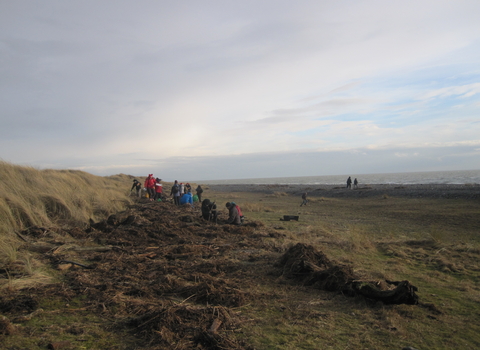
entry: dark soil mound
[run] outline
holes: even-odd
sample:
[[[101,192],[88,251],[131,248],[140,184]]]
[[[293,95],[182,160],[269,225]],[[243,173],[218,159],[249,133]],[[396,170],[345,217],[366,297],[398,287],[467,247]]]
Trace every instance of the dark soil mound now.
[[[406,281],[398,282],[384,281],[387,283],[360,281],[360,277],[354,275],[352,266],[336,264],[332,262],[321,252],[316,251],[312,246],[300,243],[290,248],[280,259],[277,265],[283,269],[283,274],[286,278],[299,280],[302,284],[324,290],[341,292],[350,296],[361,295],[367,298],[382,302],[386,304],[418,304],[418,297],[416,294],[417,288]],[[393,286],[397,286],[393,289],[388,287]]]

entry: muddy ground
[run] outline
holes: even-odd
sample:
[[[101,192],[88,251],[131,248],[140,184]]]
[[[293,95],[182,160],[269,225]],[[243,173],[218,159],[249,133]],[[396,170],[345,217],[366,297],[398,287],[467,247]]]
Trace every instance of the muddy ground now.
[[[37,252],[48,265],[58,270],[61,275],[61,282],[42,287],[10,292],[0,296],[0,337],[34,332],[26,322],[36,315],[41,299],[52,295],[63,298],[66,303],[81,296],[84,301],[80,309],[93,312],[104,317],[109,332],[129,333],[135,341],[133,345],[125,345],[125,349],[254,349],[237,336],[246,321],[239,310],[242,305],[273,296],[256,286],[283,283],[299,284],[336,293],[356,295],[359,276],[354,276],[352,267],[341,265],[309,246],[297,245],[286,252],[277,251],[268,242],[282,236],[281,231],[265,227],[261,222],[248,222],[242,226],[223,225],[226,213],[215,224],[201,219],[200,208],[178,207],[169,202],[153,202],[143,199],[127,210],[98,223],[91,223],[89,227],[65,230],[33,227],[20,234],[26,242],[25,248]],[[377,281],[374,291],[395,291],[396,285]],[[411,305],[418,302],[414,286],[407,285]],[[40,347],[59,348],[55,340],[47,337]],[[61,236],[75,238],[75,243],[65,243]],[[83,331],[77,329],[80,339]],[[362,286],[373,287],[362,282]]]

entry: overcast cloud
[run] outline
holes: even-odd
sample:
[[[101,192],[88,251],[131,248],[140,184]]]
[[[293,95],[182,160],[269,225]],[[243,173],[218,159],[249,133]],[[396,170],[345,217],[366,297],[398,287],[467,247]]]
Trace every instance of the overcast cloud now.
[[[352,1],[348,0],[252,1],[68,0],[0,0],[0,158],[13,163],[43,168],[79,169],[98,175],[122,173],[137,175],[152,173],[166,180],[177,178],[190,180],[400,172],[418,171],[480,169],[480,0]]]

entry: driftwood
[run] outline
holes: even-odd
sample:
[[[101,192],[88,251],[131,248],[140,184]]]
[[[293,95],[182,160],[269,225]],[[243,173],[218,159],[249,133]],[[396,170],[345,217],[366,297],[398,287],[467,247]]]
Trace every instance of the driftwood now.
[[[394,282],[387,281],[387,283],[397,285],[396,289],[390,290],[380,290],[370,283],[361,283],[353,282],[351,287],[361,295],[367,298],[382,302],[385,304],[408,304],[413,305],[418,304],[418,297],[415,293],[418,289],[409,282],[410,281],[404,280],[406,281]]]
[[[79,263],[72,261],[67,260],[63,260],[58,263],[60,264],[71,264],[75,265],[88,269],[94,269],[94,267],[93,266],[89,266]]]
[[[210,328],[209,327],[209,332],[213,333],[217,333],[219,327],[221,326],[222,322],[220,319],[216,318],[213,322]]]
[[[37,242],[35,243],[30,243],[27,248],[32,251],[42,253],[46,253],[50,252],[54,254],[58,253],[62,251],[88,252],[106,252],[110,251],[114,249],[119,249],[124,250],[117,247],[109,246],[87,247],[82,247],[71,245],[73,246],[65,245],[59,245],[43,242]]]

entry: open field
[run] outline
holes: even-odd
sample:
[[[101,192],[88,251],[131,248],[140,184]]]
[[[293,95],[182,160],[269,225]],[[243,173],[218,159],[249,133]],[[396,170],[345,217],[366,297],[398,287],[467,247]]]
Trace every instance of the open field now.
[[[480,258],[480,201],[476,195],[478,187],[472,186],[467,196],[424,195],[420,198],[405,193],[398,195],[382,191],[361,196],[339,189],[313,192],[307,206],[300,207],[302,188],[246,188],[205,186],[204,198],[215,200],[222,211],[219,224],[209,223],[200,218],[200,208],[176,207],[170,201],[156,202],[140,199],[102,220],[73,226],[29,226],[18,230],[10,245],[1,251],[0,282],[0,349],[45,349],[49,347],[67,349],[399,349],[409,346],[419,349],[472,349],[480,347]],[[408,281],[417,288],[418,304],[388,304],[359,295],[349,296],[338,290],[328,290],[324,284],[293,276],[292,267],[281,263],[299,242],[325,257],[334,267],[347,268],[362,283],[377,282],[379,287],[389,288],[386,281]],[[240,205],[247,219],[244,226],[223,225],[225,201],[234,201]],[[284,215],[299,215],[299,221],[282,221]],[[128,189],[132,179],[124,178],[122,188]],[[314,264],[305,256],[299,259],[303,264]]]

